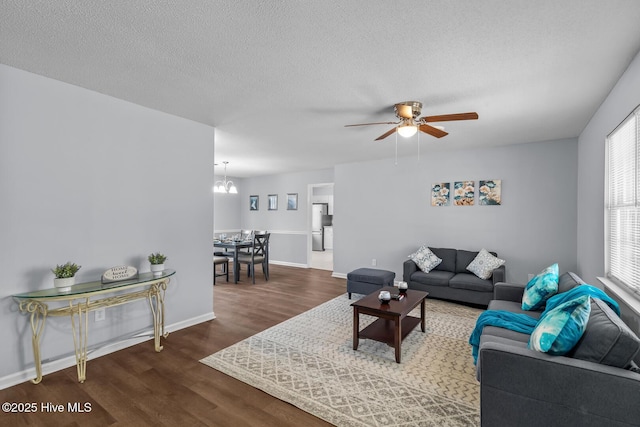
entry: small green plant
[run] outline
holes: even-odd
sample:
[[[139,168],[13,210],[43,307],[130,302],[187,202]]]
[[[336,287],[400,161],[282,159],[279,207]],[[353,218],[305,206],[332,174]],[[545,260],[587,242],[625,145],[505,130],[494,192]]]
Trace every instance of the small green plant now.
[[[149,262],[154,265],[160,264],[164,264],[167,258],[166,256],[160,253],[153,253],[148,256],[148,258]]]
[[[82,267],[74,263],[68,262],[62,265],[57,265],[52,271],[56,278],[67,278],[74,277],[75,273]]]

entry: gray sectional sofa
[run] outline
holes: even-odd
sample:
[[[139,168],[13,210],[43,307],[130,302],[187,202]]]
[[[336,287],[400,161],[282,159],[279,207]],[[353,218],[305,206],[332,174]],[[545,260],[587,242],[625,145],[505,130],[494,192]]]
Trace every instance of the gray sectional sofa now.
[[[494,296],[494,287],[496,283],[505,281],[505,265],[495,269],[491,278],[485,280],[481,279],[466,269],[478,254],[478,252],[445,248],[429,248],[438,258],[443,259],[441,263],[428,273],[421,271],[413,260],[405,261],[403,267],[403,279],[408,285],[409,289],[414,289],[429,292],[429,297],[482,305],[487,306]],[[489,252],[496,257],[496,252]]]
[[[529,335],[494,326],[485,326],[480,337],[477,368],[477,376],[480,382],[481,422],[482,427],[526,426],[640,426],[640,375],[633,361],[640,350],[640,340],[605,303],[598,299],[592,299],[590,316],[583,337],[567,356],[555,356],[528,349]],[[487,308],[491,310],[504,310],[514,313],[524,313],[537,319],[541,316],[541,311],[522,311],[521,304],[525,285],[505,283],[498,283],[495,287],[495,298]],[[567,291],[584,283],[575,273],[565,273],[560,276],[559,293]]]

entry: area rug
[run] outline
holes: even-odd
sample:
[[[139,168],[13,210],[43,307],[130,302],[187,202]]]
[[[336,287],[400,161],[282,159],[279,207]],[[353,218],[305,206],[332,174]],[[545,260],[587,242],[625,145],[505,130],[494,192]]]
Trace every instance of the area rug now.
[[[443,301],[428,299],[426,305],[426,332],[422,333],[418,325],[402,342],[402,364],[396,364],[394,349],[382,343],[361,339],[357,352],[352,349],[352,333],[353,311],[347,296],[343,295],[209,356],[200,361],[205,364],[331,423],[340,426],[479,426],[479,389],[468,339],[481,310]],[[360,315],[360,329],[376,319],[369,316]],[[417,308],[411,315],[420,316]]]

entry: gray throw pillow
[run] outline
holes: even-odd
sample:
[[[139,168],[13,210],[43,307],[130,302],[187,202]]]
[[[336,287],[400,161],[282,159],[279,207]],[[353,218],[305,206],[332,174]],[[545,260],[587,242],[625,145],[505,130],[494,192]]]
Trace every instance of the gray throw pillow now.
[[[485,249],[483,248],[478,254],[475,258],[466,268],[467,270],[472,272],[478,277],[485,280],[490,278],[494,270],[505,264],[505,260],[496,257],[491,254]]]
[[[428,273],[436,266],[442,262],[442,259],[438,258],[426,245],[423,245],[414,253],[408,257],[416,263],[416,264],[423,272]]]
[[[592,308],[585,332],[573,351],[572,356],[575,358],[626,369],[640,349],[640,340],[606,303],[599,299],[592,299],[591,304]]]

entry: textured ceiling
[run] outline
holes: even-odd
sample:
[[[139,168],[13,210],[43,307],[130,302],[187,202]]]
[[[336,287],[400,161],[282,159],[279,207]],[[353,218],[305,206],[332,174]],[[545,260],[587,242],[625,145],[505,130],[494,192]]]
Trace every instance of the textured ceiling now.
[[[415,99],[424,103],[423,115],[478,111],[480,120],[445,123],[449,136],[438,140],[423,133],[420,144],[423,157],[433,150],[488,146],[577,137],[640,48],[640,0],[531,0],[299,1],[206,1],[0,0],[0,59],[2,63],[216,127],[216,161],[227,160],[229,176],[250,176],[330,167],[339,163],[394,157],[394,135],[379,143],[372,140],[389,129],[390,125],[344,128],[344,124],[394,120],[393,103]],[[416,138],[399,141],[399,155],[417,153]]]

